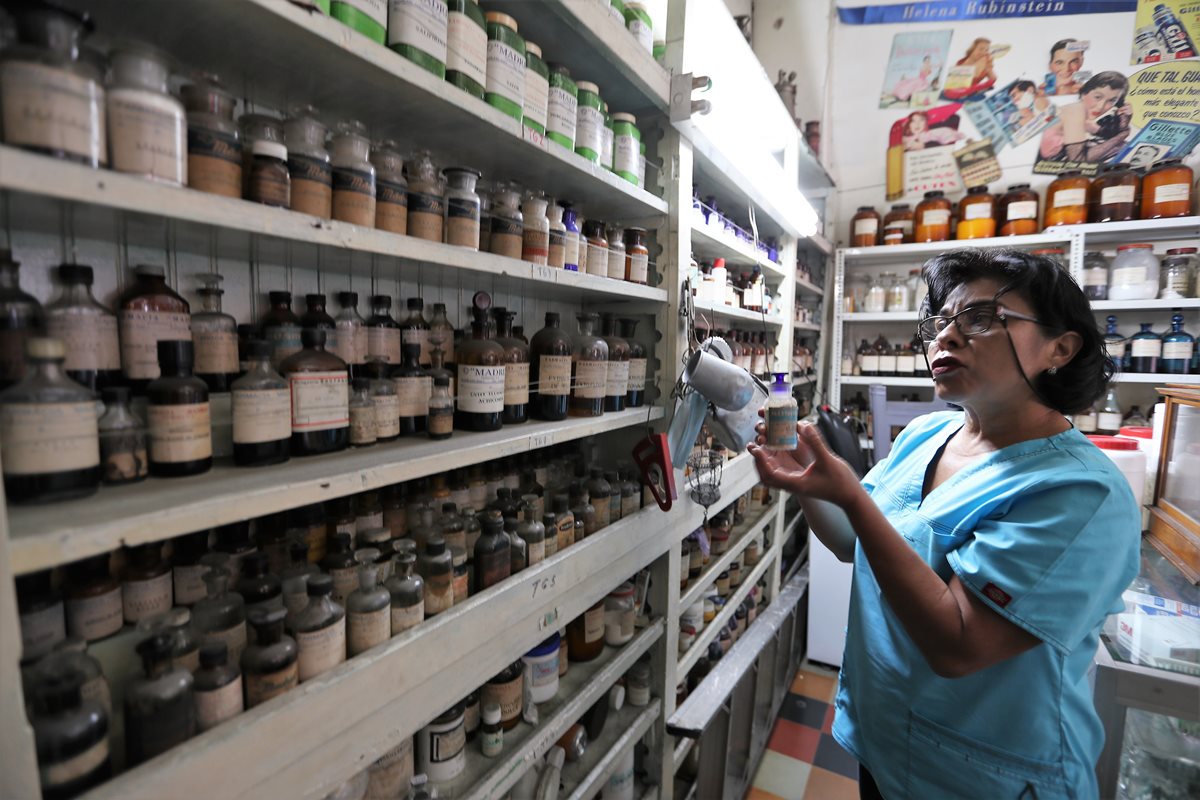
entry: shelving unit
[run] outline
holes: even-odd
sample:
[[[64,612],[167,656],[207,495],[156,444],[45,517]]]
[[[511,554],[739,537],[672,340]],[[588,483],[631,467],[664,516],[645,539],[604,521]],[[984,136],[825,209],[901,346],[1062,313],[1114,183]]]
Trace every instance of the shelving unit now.
[[[579,761],[565,765],[561,777],[561,784],[566,790],[565,796],[567,800],[588,800],[598,795],[620,758],[638,743],[659,719],[662,713],[662,701],[656,698],[645,708],[626,706],[609,719],[601,736],[589,745],[588,750]]]
[[[697,578],[690,581],[688,586],[680,598],[680,607],[687,608],[703,598],[706,590],[711,589],[718,576],[728,568],[743,552],[755,537],[755,533],[761,524],[769,524],[776,514],[780,501],[777,500],[759,514],[754,520],[743,525],[736,540],[729,545],[727,551],[711,562]]]
[[[706,315],[725,322],[733,321],[752,326],[768,326],[772,328],[778,328],[783,327],[783,320],[777,315],[769,315],[730,306],[706,306],[696,305],[696,315]]]
[[[707,259],[723,258],[730,264],[740,266],[759,266],[765,275],[784,276],[788,273],[783,266],[773,261],[747,244],[718,233],[706,226],[702,226],[693,222],[691,232],[692,250],[697,257]]]

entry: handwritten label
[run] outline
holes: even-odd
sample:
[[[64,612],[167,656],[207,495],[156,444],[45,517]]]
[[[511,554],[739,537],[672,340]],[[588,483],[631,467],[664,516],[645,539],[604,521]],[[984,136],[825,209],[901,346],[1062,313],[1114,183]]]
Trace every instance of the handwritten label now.
[[[534,279],[549,281],[555,281],[557,278],[557,274],[562,271],[560,269],[538,264],[531,264],[532,275]]]
[[[546,447],[551,444],[551,435],[547,433],[548,434],[534,435],[529,437],[529,449],[538,449]]]
[[[557,574],[545,577],[537,578],[532,581],[532,598],[536,598],[539,594],[543,594],[556,586]]]
[[[544,135],[533,129],[528,127],[522,126],[524,139],[528,142],[542,149],[546,149],[546,139]]]

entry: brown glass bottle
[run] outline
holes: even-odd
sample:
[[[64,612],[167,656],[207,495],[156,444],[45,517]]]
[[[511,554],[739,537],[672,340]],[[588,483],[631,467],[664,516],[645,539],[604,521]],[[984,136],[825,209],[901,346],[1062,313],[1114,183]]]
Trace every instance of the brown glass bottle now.
[[[160,375],[157,346],[158,340],[191,340],[190,307],[186,300],[166,285],[164,268],[157,265],[139,265],[136,269],[136,279],[134,285],[124,293],[120,301],[118,311],[122,369],[132,391],[143,395],[149,382]]]
[[[629,367],[628,388],[625,404],[628,408],[643,407],[645,400],[645,388],[647,376],[647,349],[635,339],[638,320],[629,318],[620,318],[620,334],[629,346]]]
[[[40,335],[45,326],[45,317],[41,304],[31,295],[21,290],[19,283],[19,263],[12,261],[10,250],[0,250],[0,391],[15,384],[26,374],[25,347],[27,338]]]
[[[994,237],[995,233],[994,197],[988,192],[987,185],[970,187],[967,195],[959,203],[955,239],[962,240]]]
[[[211,422],[208,389],[205,383],[192,375],[193,345],[191,341],[160,340],[157,345],[161,376],[148,384],[146,389],[148,400],[148,424],[150,436],[149,469],[151,475],[161,477],[178,477],[198,474],[208,471],[212,465]]]
[[[479,592],[508,578],[511,571],[511,558],[509,540],[504,531],[503,517],[497,512],[490,512],[482,518],[482,533],[474,546],[474,563],[475,583],[474,592]]]
[[[1160,161],[1148,170],[1142,182],[1141,219],[1154,219],[1186,216],[1192,213],[1193,171],[1178,158],[1171,158]]]
[[[123,604],[120,584],[109,573],[109,553],[105,553],[66,565],[64,583],[66,630],[68,636],[81,638],[89,642],[103,639],[121,630],[123,622]]]
[[[608,365],[606,375],[606,386],[604,400],[604,410],[614,412],[624,410],[630,382],[631,365],[630,361],[631,357],[630,346],[626,340],[617,336],[617,321],[614,313],[605,313],[602,318],[602,337],[608,346]]]
[[[232,383],[233,427],[233,447],[235,463],[241,466],[260,466],[281,463],[289,459],[291,431],[291,410],[290,385],[269,366],[274,347],[266,340],[254,339],[247,344],[247,368],[244,375]]]
[[[324,350],[326,331],[318,329],[306,329],[301,332],[302,350],[284,361],[280,367],[280,373],[288,380],[291,394],[292,431],[291,450],[293,456],[304,456],[343,450],[349,443],[348,373],[345,362]]]
[[[1003,236],[1026,235],[1037,233],[1039,216],[1039,196],[1026,182],[1009,186],[1005,194],[1001,197],[997,210],[998,235]]]
[[[1141,181],[1137,172],[1124,163],[1110,163],[1101,166],[1097,176],[1092,180],[1088,192],[1088,222],[1103,222],[1126,221],[1136,219],[1138,215],[1138,197]]]
[[[400,326],[391,315],[392,298],[388,296],[376,294],[369,297],[372,313],[366,320],[367,338],[367,357],[381,358],[388,364],[400,364],[400,351],[401,337]]]
[[[173,602],[173,588],[170,563],[162,557],[162,543],[152,542],[126,548],[126,563],[121,571],[123,615],[126,623],[135,624],[144,619],[170,610]]]
[[[554,421],[565,419],[568,414],[571,380],[571,366],[573,347],[571,339],[560,327],[560,315],[556,312],[547,312],[545,316],[545,327],[534,335],[530,344],[530,379],[532,415],[536,419]]]
[[[573,353],[572,374],[572,385],[569,409],[569,415],[573,417],[597,417],[603,414],[609,352],[607,343],[595,331],[599,318],[599,314],[588,312],[577,315],[579,330]]]
[[[419,365],[420,347],[416,342],[406,343],[401,346],[402,357],[400,365],[391,370],[391,378],[396,388],[399,401],[399,427],[401,436],[415,435],[426,430],[429,411],[429,401],[432,391],[430,374]]]
[[[323,329],[327,331],[327,339],[333,338],[334,334],[329,332],[336,330],[336,321],[327,311],[327,295],[319,293],[305,294],[307,310],[300,318],[299,322],[302,328]]]
[[[576,662],[586,662],[596,659],[604,650],[604,601],[602,597],[599,601],[581,615],[570,622],[567,627],[569,661]]]
[[[871,206],[860,206],[851,221],[851,247],[869,247],[878,245],[880,241],[881,218],[877,211]]]
[[[944,191],[930,191],[925,193],[923,198],[916,208],[914,218],[914,241],[920,243],[947,241],[950,237],[951,227],[950,220],[952,205],[950,201],[944,197]]]
[[[424,301],[419,297],[410,297],[406,302],[408,316],[399,325],[402,344],[414,344],[419,346],[419,353],[418,362],[423,367],[429,367],[431,363],[431,328],[430,324],[423,315]]]
[[[292,296],[289,291],[270,291],[269,296],[271,307],[264,317],[261,326],[261,336],[273,344],[272,366],[278,370],[285,359],[301,350],[300,332],[301,328],[300,321],[291,308]]]
[[[500,429],[503,423],[505,360],[505,349],[489,338],[486,316],[487,305],[481,308],[477,301],[470,339],[464,339],[458,348],[457,379],[457,407],[455,415],[455,429],[472,431],[491,431]]]
[[[529,416],[530,347],[519,339],[513,336],[513,321],[516,315],[501,306],[491,310],[499,333],[495,341],[505,350],[505,385],[502,418],[504,424],[518,424],[526,422]]]
[[[1091,182],[1078,170],[1069,170],[1061,173],[1049,186],[1046,192],[1044,228],[1066,225],[1082,224],[1087,221],[1087,191]]]
[[[884,217],[883,224],[883,245],[897,245],[913,242],[913,230],[914,212],[908,203],[893,205]]]

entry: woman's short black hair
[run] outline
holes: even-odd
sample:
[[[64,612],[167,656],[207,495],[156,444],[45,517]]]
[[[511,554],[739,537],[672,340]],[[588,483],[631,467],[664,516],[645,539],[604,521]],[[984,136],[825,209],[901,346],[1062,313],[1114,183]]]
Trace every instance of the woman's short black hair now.
[[[1043,402],[1063,414],[1076,414],[1086,410],[1103,395],[1116,367],[1105,350],[1103,338],[1088,300],[1079,286],[1069,273],[1050,258],[1010,249],[998,250],[959,249],[942,254],[928,261],[921,272],[930,289],[919,313],[922,318],[941,309],[950,293],[960,285],[983,279],[995,279],[1003,288],[1002,293],[1015,293],[1028,302],[1038,319],[1062,331],[1075,331],[1082,339],[1082,345],[1072,360],[1053,375],[1046,373],[1027,377]]]
[[[1097,88],[1110,88],[1124,95],[1128,90],[1128,79],[1121,73],[1114,71],[1103,71],[1091,77],[1088,81],[1084,83],[1079,92],[1080,98]]]

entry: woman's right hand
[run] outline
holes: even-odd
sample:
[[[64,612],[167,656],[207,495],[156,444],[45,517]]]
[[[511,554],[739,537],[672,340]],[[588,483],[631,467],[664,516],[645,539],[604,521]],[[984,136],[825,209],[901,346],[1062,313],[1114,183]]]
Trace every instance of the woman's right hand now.
[[[756,442],[747,448],[754,458],[759,475],[764,484],[803,496],[831,502],[847,509],[863,491],[859,478],[845,461],[829,450],[816,427],[810,423],[797,424],[798,444],[794,450],[770,450],[765,448],[764,426],[761,422],[756,428]]]

